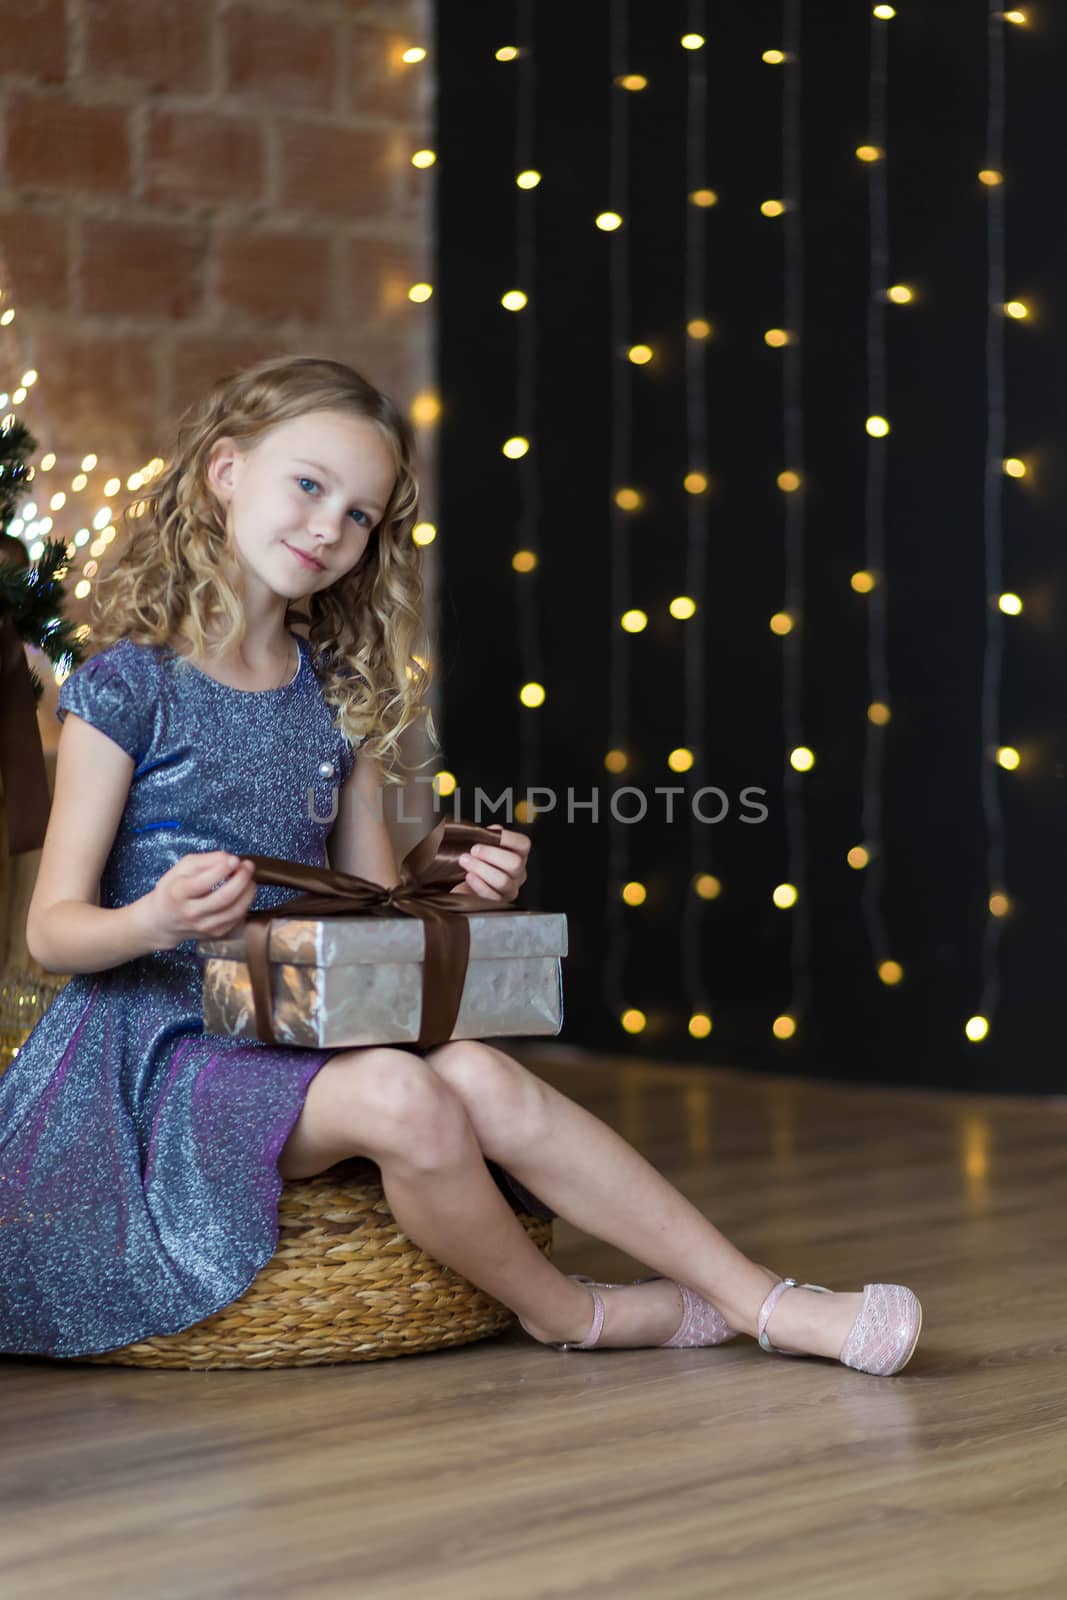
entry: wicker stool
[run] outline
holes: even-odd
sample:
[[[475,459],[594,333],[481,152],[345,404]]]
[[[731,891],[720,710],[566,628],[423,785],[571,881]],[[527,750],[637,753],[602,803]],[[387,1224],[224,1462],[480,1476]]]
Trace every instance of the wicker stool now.
[[[279,1204],[279,1248],[240,1300],[179,1334],[154,1337],[86,1360],[98,1363],[160,1368],[225,1368],[282,1367],[371,1360],[472,1342],[500,1332],[515,1321],[509,1310],[421,1251],[400,1232],[384,1198],[377,1167],[367,1160],[346,1162],[315,1178],[285,1184]],[[519,1220],[544,1254],[551,1253],[552,1223],[522,1214]]]

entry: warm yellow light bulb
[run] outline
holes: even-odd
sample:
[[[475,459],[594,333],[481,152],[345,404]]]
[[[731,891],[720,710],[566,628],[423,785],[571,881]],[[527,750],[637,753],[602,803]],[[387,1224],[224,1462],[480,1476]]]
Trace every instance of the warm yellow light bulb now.
[[[800,475],[793,470],[785,470],[778,474],[777,485],[782,491],[788,493],[797,491],[800,487],[801,483]]]
[[[419,521],[412,527],[412,539],[415,544],[421,547],[429,546],[435,540],[437,533],[436,526],[430,521]]]
[[[523,706],[529,708],[538,708],[544,703],[546,696],[545,688],[537,682],[529,682],[521,686],[519,693],[519,699]]]
[[[711,323],[703,318],[693,318],[687,324],[687,333],[691,338],[703,340],[711,337],[713,331]]]
[[[61,491],[53,495],[49,502],[50,510],[57,510],[62,509],[66,502],[66,494]]]
[[[698,33],[693,32],[683,35],[680,41],[682,48],[691,51],[701,49],[705,42],[704,36]]]
[[[889,287],[886,292],[887,297],[893,304],[908,304],[914,300],[914,292],[909,286],[902,284],[896,284]]]
[[[874,574],[864,569],[851,574],[850,583],[852,588],[856,593],[866,594],[871,592],[876,586],[876,579]]]
[[[418,426],[431,427],[438,421],[441,411],[441,403],[438,394],[433,390],[423,390],[416,394],[411,401],[410,410],[411,420]]]
[[[769,626],[772,632],[778,636],[784,637],[792,632],[795,622],[789,613],[781,611],[773,614],[769,621]]]
[[[457,781],[454,774],[447,770],[442,769],[434,775],[433,786],[436,794],[442,797],[447,797],[455,791]]]
[[[772,900],[775,906],[780,909],[790,909],[796,904],[798,897],[798,892],[795,886],[789,883],[784,883],[776,886],[772,893]]]
[[[880,20],[889,20],[896,16],[895,8],[887,4],[879,4],[874,6],[873,11],[873,15]]]
[[[782,215],[785,210],[785,206],[784,202],[778,199],[768,199],[761,203],[760,208],[761,213],[766,217],[777,217]]]
[[[815,754],[809,747],[799,746],[792,750],[789,757],[791,766],[798,772],[806,772],[812,769],[815,763]]]
[[[705,900],[712,900],[718,898],[722,890],[721,880],[713,874],[703,873],[697,875],[693,882],[693,886],[698,897]]]
[[[1014,478],[1021,478],[1026,476],[1027,469],[1024,461],[1019,458],[1006,458],[1002,464],[1003,472],[1007,475]]]
[[[615,492],[614,499],[617,506],[624,511],[637,511],[643,503],[643,498],[639,491],[631,487],[623,487]]]
[[[764,334],[764,343],[773,348],[781,348],[791,343],[791,337],[787,330],[776,328],[770,328]]]
[[[418,46],[405,49],[402,54],[401,59],[406,64],[415,64],[425,59],[427,55],[427,51],[423,48]]]
[[[867,432],[871,437],[880,438],[887,436],[890,431],[890,425],[886,418],[878,416],[871,416],[866,419],[865,426]]]
[[[647,614],[642,610],[637,608],[628,610],[621,615],[620,622],[623,630],[632,633],[638,633],[644,631],[647,626],[648,620]]]
[[[519,53],[517,47],[511,46],[504,46],[497,49],[495,53],[495,59],[502,62],[506,62],[514,60],[518,57]]]
[[[708,479],[704,473],[697,471],[687,473],[683,481],[686,492],[692,495],[698,495],[704,493],[708,487]]]
[[[653,350],[648,344],[635,344],[628,349],[628,358],[633,364],[642,365],[649,363],[653,358]]]
[[[890,707],[883,702],[872,702],[867,709],[868,720],[873,724],[879,726],[886,726],[891,720]]]
[[[1021,614],[1023,607],[1023,602],[1017,594],[1007,592],[1000,595],[998,599],[999,609],[1005,614],[1015,616]]]
[[[775,65],[783,64],[787,58],[785,52],[779,49],[768,49],[762,53],[762,59],[764,63]]]
[[[789,1013],[783,1013],[774,1019],[772,1026],[772,1032],[777,1039],[784,1040],[790,1039],[795,1035],[797,1028],[796,1020]]]
[[[87,474],[79,473],[73,477],[71,484],[71,489],[76,492],[80,491],[85,488],[88,482]]]
[[[606,770],[614,774],[624,773],[628,766],[628,758],[625,752],[619,749],[610,749],[604,757],[604,765]]]
[[[677,747],[670,752],[667,759],[669,768],[676,772],[684,772],[690,770],[694,763],[694,757],[692,751],[684,747]]]
[[[516,183],[519,188],[525,190],[531,190],[537,187],[541,181],[541,173],[533,169],[521,171],[516,177]]]
[[[112,477],[105,482],[103,492],[105,496],[111,497],[117,494],[121,488],[121,480],[116,477]]]
[[[1004,182],[1003,174],[999,171],[995,169],[981,169],[978,174],[979,181],[984,185],[988,187],[995,187],[1000,185]]]
[[[968,1019],[965,1025],[965,1034],[969,1041],[976,1042],[981,1042],[987,1037],[989,1030],[989,1023],[987,1018],[981,1015],[975,1015]]]
[[[538,558],[534,552],[527,550],[519,550],[513,555],[511,565],[517,573],[525,574],[534,570],[538,563]]]
[[[644,903],[647,897],[647,889],[643,883],[636,881],[632,881],[625,884],[621,891],[621,897],[628,906],[638,906]]]
[[[995,759],[998,765],[1005,770],[1014,771],[1020,766],[1021,760],[1020,752],[1015,747],[1007,746],[1000,746],[995,753]]]
[[[695,600],[688,596],[678,596],[671,599],[668,606],[669,614],[677,620],[688,620],[693,617],[697,608]]]
[[[644,75],[631,73],[617,76],[614,82],[620,87],[631,92],[638,92],[648,87],[648,79]]]
[[[74,590],[74,594],[76,598],[82,599],[87,597],[91,591],[91,583],[83,579],[76,584]]]
[[[862,846],[853,846],[847,853],[847,863],[853,870],[861,870],[869,864],[870,858],[868,850]]]
[[[895,986],[902,981],[904,974],[902,966],[894,960],[888,959],[882,961],[878,967],[878,976],[886,986]]]
[[[1004,11],[1000,13],[1002,20],[1018,26],[1025,26],[1029,20],[1028,14],[1024,10],[1015,9]]]
[[[83,471],[88,473],[94,469],[98,463],[98,457],[94,454],[87,454],[82,460],[80,464]]]
[[[991,915],[999,918],[1008,915],[1011,909],[1011,903],[1008,895],[1000,890],[989,895],[988,908]]]
[[[604,211],[596,216],[595,225],[599,230],[609,232],[614,231],[622,226],[622,216],[615,211]]]
[[[866,163],[874,163],[884,159],[885,153],[884,149],[873,145],[865,144],[856,148],[855,155],[862,161]]]
[[[522,290],[508,290],[501,298],[502,307],[513,312],[523,309],[528,304],[528,297]]]
[[[526,455],[530,448],[529,440],[521,436],[514,436],[505,441],[502,447],[502,453],[509,459],[519,459]]]
[[[1030,315],[1030,308],[1028,303],[1020,300],[1011,300],[1003,304],[1004,314],[1014,320],[1026,320]]]
[[[428,169],[436,163],[436,153],[430,149],[421,149],[414,152],[410,158],[412,166],[419,169]]]
[[[410,301],[417,303],[423,303],[429,300],[432,296],[433,290],[431,285],[427,283],[416,283],[411,286],[408,291],[408,297]]]
[[[636,1008],[629,1008],[623,1012],[620,1019],[623,1029],[630,1034],[635,1034],[644,1030],[647,1019],[644,1013]]]
[[[699,208],[706,209],[712,207],[718,203],[718,193],[710,188],[700,188],[691,192],[689,196],[690,202]]]
[[[688,1024],[688,1032],[694,1038],[701,1039],[705,1038],[711,1033],[713,1026],[712,1020],[707,1013],[697,1012],[690,1016]]]

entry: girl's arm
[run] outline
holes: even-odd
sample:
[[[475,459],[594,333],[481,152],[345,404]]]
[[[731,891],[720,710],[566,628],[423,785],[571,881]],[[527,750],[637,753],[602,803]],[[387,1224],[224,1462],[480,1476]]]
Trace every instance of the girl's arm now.
[[[395,886],[400,880],[400,871],[384,816],[383,787],[379,765],[370,752],[357,752],[353,770],[340,792],[337,817],[327,843],[330,866],[335,870],[362,877],[386,887]]]
[[[219,851],[186,855],[162,877],[148,894],[122,908],[100,908],[99,885],[128,797],[135,762],[112,739],[73,713],[67,715],[59,741],[53,801],[36,883],[28,913],[26,939],[30,955],[49,972],[64,974],[104,971],[160,949],[173,948],[186,938],[220,938],[243,919],[256,893],[250,867]]]

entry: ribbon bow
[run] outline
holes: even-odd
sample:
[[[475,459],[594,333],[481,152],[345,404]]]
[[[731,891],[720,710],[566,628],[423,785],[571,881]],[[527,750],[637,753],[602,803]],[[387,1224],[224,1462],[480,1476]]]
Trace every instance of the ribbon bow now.
[[[0,769],[7,817],[8,851],[11,856],[39,849],[43,843],[51,802],[37,720],[32,681],[11,606],[0,600]]]
[[[268,951],[271,926],[277,918],[338,916],[360,914],[380,916],[411,915],[424,921],[425,934],[420,1027],[417,1044],[424,1048],[450,1039],[459,1009],[469,957],[469,913],[511,909],[510,903],[487,901],[476,895],[451,893],[466,875],[457,858],[476,843],[498,843],[498,833],[479,825],[443,819],[404,856],[399,884],[389,888],[355,875],[264,856],[247,856],[253,862],[255,883],[305,890],[282,906],[248,913],[244,929],[246,954],[254,1005],[257,1037],[274,1045]]]

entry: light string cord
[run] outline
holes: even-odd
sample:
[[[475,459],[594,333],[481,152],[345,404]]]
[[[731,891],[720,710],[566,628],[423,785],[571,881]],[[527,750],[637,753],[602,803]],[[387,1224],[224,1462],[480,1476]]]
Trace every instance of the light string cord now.
[[[800,491],[785,494],[785,610],[803,623],[785,636],[783,658],[783,721],[788,750],[803,745],[803,656],[805,580],[805,493],[802,364],[804,309],[804,246],[802,208],[801,0],[785,0],[783,18],[784,77],[783,88],[782,149],[783,186],[786,204],[784,215],[784,322],[791,335],[783,353],[782,391],[784,444],[787,466],[799,475]],[[788,1011],[798,1023],[810,999],[810,916],[807,891],[807,838],[802,776],[786,757],[784,787],[789,879],[799,894],[791,912],[790,964],[792,992]]]
[[[986,451],[984,483],[983,524],[985,590],[985,623],[981,702],[981,805],[986,838],[987,903],[980,958],[981,976],[980,1014],[991,1021],[999,1001],[1000,983],[998,960],[1000,921],[990,910],[989,897],[1004,886],[1004,830],[995,753],[999,742],[999,710],[1003,649],[1003,619],[997,601],[1001,589],[1003,537],[1002,513],[1006,412],[1004,362],[1005,242],[1006,220],[1005,186],[1002,182],[987,189],[988,296],[985,352],[987,396]],[[994,1],[988,16],[988,98],[986,167],[998,173],[1003,172],[1006,99],[1003,16]]]
[[[890,706],[885,538],[887,447],[884,439],[867,437],[865,500],[865,565],[875,584],[868,597],[867,658],[870,702]],[[869,167],[869,287],[866,320],[867,416],[885,417],[887,410],[885,330],[886,294],[889,278],[889,221],[887,159],[875,159]],[[890,955],[882,899],[884,882],[883,789],[887,727],[866,716],[862,782],[862,837],[869,856],[862,889],[862,911],[874,965],[879,969]],[[868,139],[877,150],[885,152],[887,146],[888,24],[871,13]]]
[[[624,218],[622,228],[609,238],[611,481],[609,524],[611,544],[610,572],[609,709],[612,748],[630,754],[630,662],[619,620],[630,602],[631,569],[627,515],[616,503],[615,490],[630,480],[632,421],[629,363],[625,356],[630,332],[630,272],[628,235],[629,141],[629,95],[616,87],[616,80],[626,73],[628,46],[628,0],[614,0],[610,8],[610,80],[609,207]],[[626,1008],[625,975],[628,939],[621,891],[629,872],[628,824],[618,822],[609,805],[607,894],[605,910],[606,946],[603,979],[605,1003],[617,1020]]]
[[[533,440],[534,446],[519,462],[518,546],[536,557],[531,571],[514,573],[522,682],[544,682],[538,585],[540,565],[540,458],[536,435],[537,371],[536,209],[538,189],[518,195],[514,283],[528,295],[527,304],[518,314],[515,408],[518,434]],[[524,172],[535,167],[536,117],[536,68],[534,0],[515,0],[515,35],[519,46],[515,133],[515,172]],[[537,778],[542,746],[542,718],[524,707],[519,714],[519,784],[524,796]],[[536,850],[530,856],[525,894],[532,903],[537,903],[541,872]]]
[[[685,593],[696,602],[696,613],[684,626],[684,712],[685,744],[695,755],[691,778],[696,789],[706,780],[706,575],[709,514],[707,494],[688,495]],[[688,196],[704,184],[707,140],[707,80],[704,49],[688,53],[686,128],[685,321],[704,317],[707,288],[706,210],[688,201]],[[696,876],[707,868],[708,830],[689,809],[690,870],[680,922],[680,951],[684,984],[690,1016],[708,1011],[701,941],[705,904],[695,891]],[[687,443],[686,470],[706,472],[708,451],[706,340],[686,336],[685,373],[686,431]],[[705,0],[689,0],[687,31],[705,36]]]

